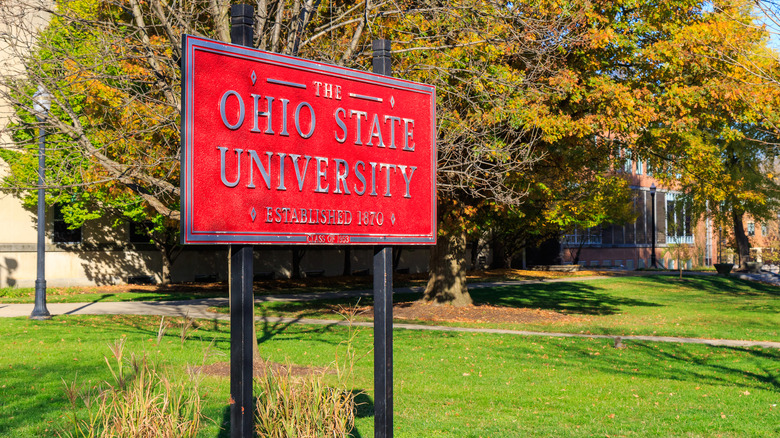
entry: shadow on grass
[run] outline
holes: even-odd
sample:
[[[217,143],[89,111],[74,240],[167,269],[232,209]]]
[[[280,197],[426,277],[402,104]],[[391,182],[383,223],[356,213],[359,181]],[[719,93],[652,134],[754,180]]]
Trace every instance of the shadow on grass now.
[[[638,277],[633,277],[632,281],[636,286],[688,289],[712,294],[734,296],[764,296],[773,297],[780,296],[780,288],[776,286],[749,280],[740,279],[735,277],[728,277],[712,275],[706,275],[684,274],[682,281],[677,276],[661,275],[653,275]]]
[[[15,363],[11,370],[3,370],[2,387],[0,391],[0,426],[0,436],[46,436],[51,433],[51,429],[67,431],[74,425],[66,419],[58,420],[59,413],[69,412],[70,405],[65,395],[65,382],[71,383],[74,379],[74,374],[64,373],[65,366],[58,363],[50,365],[23,365]],[[100,362],[96,360],[88,363],[84,360],[85,370],[77,376],[79,381],[99,381],[102,375],[89,369],[98,369]]]
[[[623,307],[656,307],[661,305],[652,302],[636,299],[619,297],[609,294],[603,288],[582,282],[558,282],[554,283],[546,283],[484,288],[472,288],[470,292],[475,305],[490,305],[520,308],[535,308],[566,313],[597,315],[608,315],[616,313]]]
[[[709,293],[722,295],[725,294],[737,296],[755,296],[766,295],[776,297],[780,296],[780,289],[776,286],[753,281],[729,277],[730,278],[710,276],[711,277],[699,277],[696,286],[691,286]]]
[[[775,391],[780,390],[780,370],[776,365],[780,359],[780,350],[754,347],[714,347],[698,345],[624,341],[628,347],[618,355],[611,355],[610,360],[604,363],[604,372],[654,379],[690,382],[703,385],[726,385],[741,388],[750,388]],[[581,350],[580,354],[593,366],[594,362],[589,360],[588,351]],[[638,363],[637,358],[642,358],[643,364]],[[646,357],[653,360],[645,361]]]
[[[365,392],[353,390],[356,395],[355,396],[356,409],[355,416],[357,418],[374,418],[374,402]],[[355,426],[350,435],[353,438],[364,438],[364,437]]]
[[[230,406],[226,406],[223,410],[222,418],[219,432],[216,438],[230,438],[230,434],[231,430],[230,426],[231,424]]]

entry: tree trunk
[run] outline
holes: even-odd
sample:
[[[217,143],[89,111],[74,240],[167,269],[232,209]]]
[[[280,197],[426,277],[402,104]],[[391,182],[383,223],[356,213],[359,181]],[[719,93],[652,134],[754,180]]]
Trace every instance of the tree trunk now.
[[[404,247],[400,245],[393,247],[393,271],[396,272],[400,263],[401,255]]]
[[[679,279],[682,280],[683,276],[682,258],[679,254],[677,258],[677,259],[679,274]]]
[[[448,304],[458,307],[466,306],[473,303],[467,289],[465,264],[466,246],[466,236],[464,231],[456,231],[438,237],[437,243],[431,253],[431,260],[429,270],[429,280],[422,300],[439,304]]]
[[[162,266],[161,279],[161,284],[165,285],[169,284],[170,280],[170,276],[171,268],[172,263],[168,251],[164,250],[161,251]]]
[[[351,262],[352,260],[351,251],[351,247],[347,246],[345,247],[344,248],[344,261],[343,276],[350,276],[352,273],[352,266]]]
[[[152,241],[161,256],[161,265],[160,280],[162,285],[170,284],[172,264],[181,252],[183,248],[179,248],[175,245],[168,245],[163,242],[153,238]]]
[[[492,261],[491,262],[490,269],[498,269],[507,267],[506,262],[504,256],[504,247],[503,243],[494,230],[491,237],[491,248],[493,255]]]
[[[292,278],[297,279],[303,278],[302,277],[300,264],[305,254],[306,249],[300,249],[292,248]]]
[[[734,234],[737,247],[737,251],[739,258],[740,268],[745,268],[746,264],[749,259],[750,251],[750,243],[745,231],[743,221],[743,213],[736,210],[737,209],[732,209],[732,214],[734,225]]]
[[[581,252],[586,242],[586,238],[583,238],[583,239],[578,245],[576,250],[574,259],[572,264],[574,265],[578,265],[581,254]]]
[[[471,269],[475,271],[478,267],[479,247],[479,238],[477,238],[472,241],[470,258],[471,262]]]

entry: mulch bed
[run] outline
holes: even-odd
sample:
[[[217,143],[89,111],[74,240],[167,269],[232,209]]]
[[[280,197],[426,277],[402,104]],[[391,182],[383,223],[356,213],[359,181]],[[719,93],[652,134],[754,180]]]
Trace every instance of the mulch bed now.
[[[568,315],[549,310],[507,307],[486,305],[473,305],[462,307],[457,307],[417,301],[394,304],[393,313],[394,319],[440,322],[487,323],[509,323],[542,324],[568,323],[582,321],[582,317]],[[359,315],[370,317],[373,313],[373,306],[363,306],[358,311]]]

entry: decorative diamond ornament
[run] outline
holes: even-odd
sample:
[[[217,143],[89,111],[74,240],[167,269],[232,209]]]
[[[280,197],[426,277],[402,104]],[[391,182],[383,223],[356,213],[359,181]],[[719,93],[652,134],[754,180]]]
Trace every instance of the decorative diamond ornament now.
[[[394,98],[392,95],[390,99],[391,107],[392,108],[394,108]]]
[[[255,209],[254,206],[251,210],[250,215],[253,222],[255,221],[257,214]]]
[[[394,213],[392,214],[391,215],[391,222],[394,226],[396,219]]]
[[[252,71],[251,78],[253,86],[254,85],[255,85],[257,80],[257,76],[255,72],[256,71]]]

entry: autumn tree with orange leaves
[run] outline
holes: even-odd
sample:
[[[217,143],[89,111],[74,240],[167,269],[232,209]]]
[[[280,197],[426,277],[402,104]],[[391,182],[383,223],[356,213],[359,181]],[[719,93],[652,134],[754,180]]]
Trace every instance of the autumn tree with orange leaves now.
[[[749,24],[745,1],[712,8],[710,2],[687,0],[649,1],[629,0],[502,2],[470,0],[440,1],[373,1],[257,0],[254,47],[369,70],[371,40],[378,37],[393,40],[393,75],[437,86],[440,237],[433,254],[426,300],[462,305],[470,302],[465,281],[465,247],[468,234],[483,231],[510,212],[520,226],[531,226],[541,218],[559,228],[624,216],[607,203],[626,195],[629,188],[610,172],[618,147],[649,163],[658,177],[675,183],[701,206],[725,201],[727,189],[757,199],[766,192],[764,185],[752,192],[726,165],[727,142],[751,139],[750,148],[735,149],[738,158],[774,158],[772,148],[754,148],[753,134],[772,125],[776,93],[745,80],[719,60],[726,43],[763,50],[767,46],[760,27],[754,32],[735,31],[735,17]],[[18,0],[0,4],[2,50],[18,59],[19,69],[3,69],[1,95],[15,105],[15,118],[6,131],[14,141],[4,145],[0,157],[12,166],[4,185],[32,203],[34,180],[34,133],[39,123],[31,113],[33,91],[43,85],[52,95],[53,111],[41,122],[51,134],[52,154],[49,161],[52,201],[67,201],[66,217],[73,225],[105,214],[150,222],[153,238],[170,255],[175,247],[179,207],[179,81],[180,37],[184,33],[229,40],[229,2],[223,0],[164,2],[160,0],[68,0],[52,4],[36,0]]]

